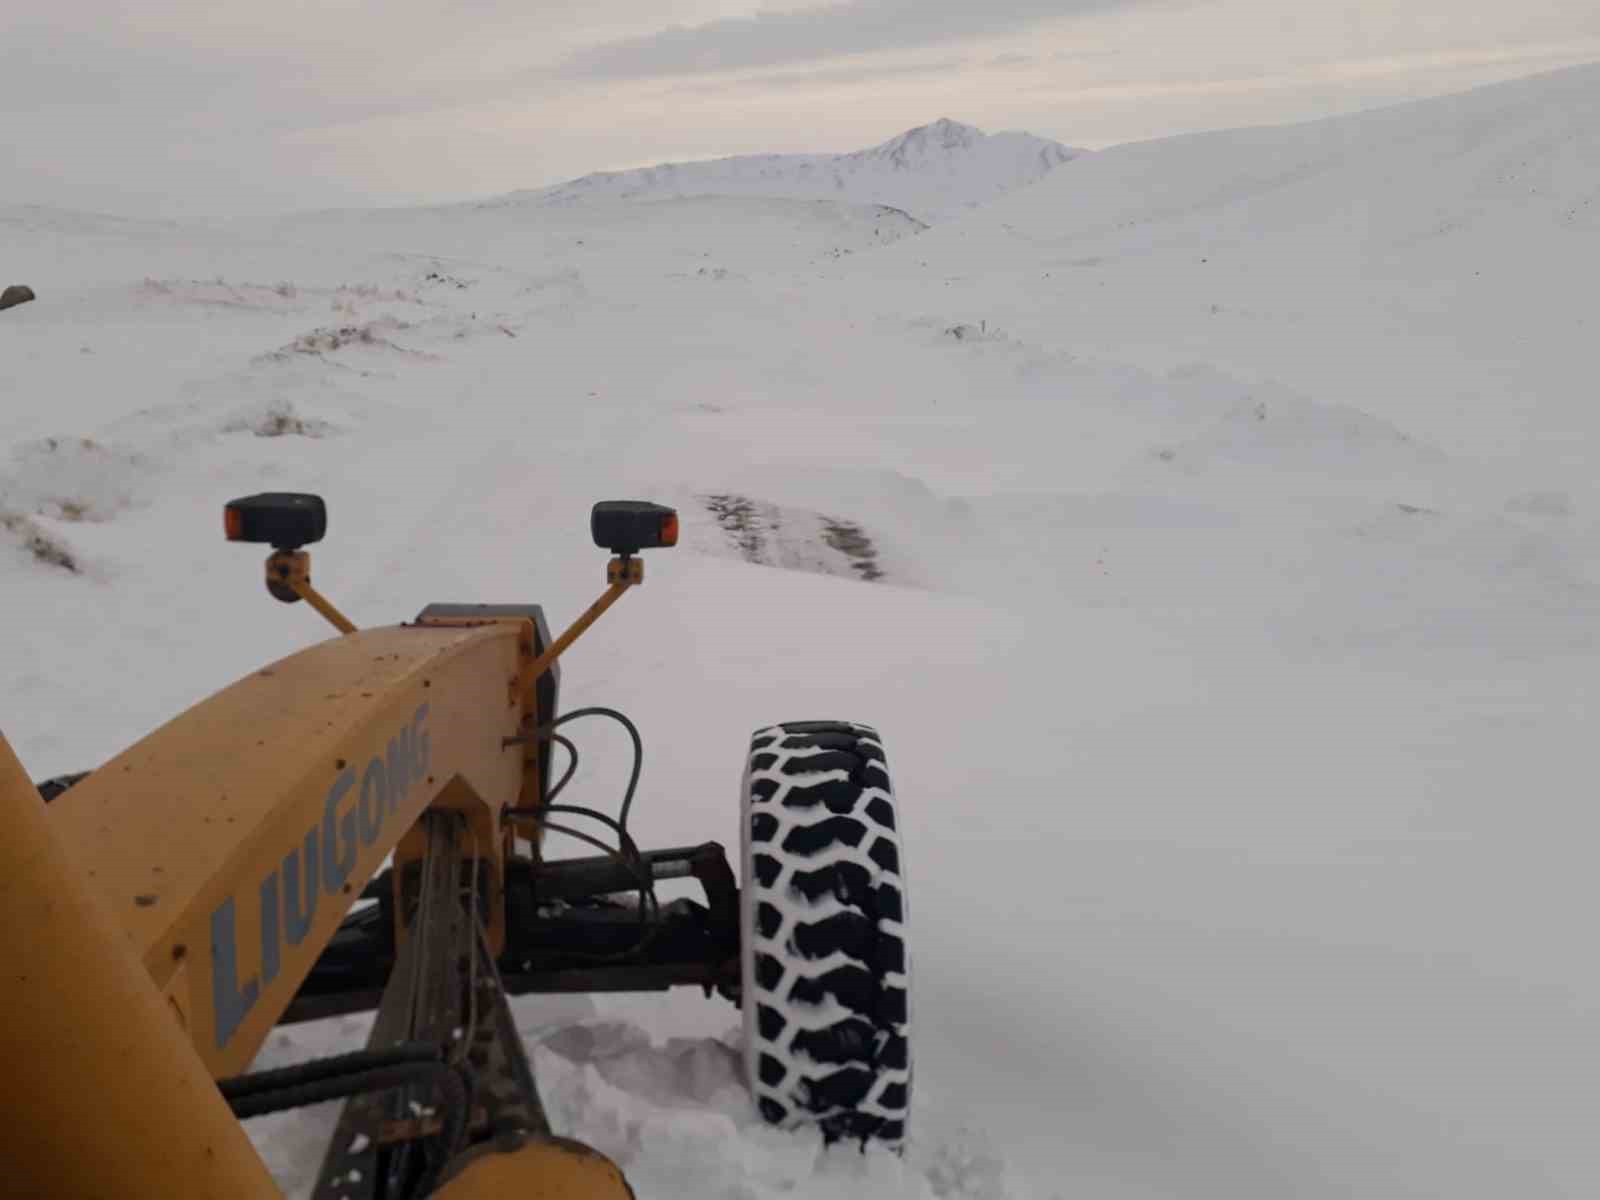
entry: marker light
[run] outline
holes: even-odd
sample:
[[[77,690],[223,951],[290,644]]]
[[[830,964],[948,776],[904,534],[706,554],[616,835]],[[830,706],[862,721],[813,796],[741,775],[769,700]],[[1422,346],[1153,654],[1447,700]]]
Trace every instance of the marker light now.
[[[321,497],[311,494],[289,493],[264,493],[228,502],[225,510],[224,528],[228,540],[251,543],[267,543],[279,549],[293,549],[322,540],[327,528],[326,506]]]
[[[629,556],[643,549],[675,546],[678,538],[678,517],[675,510],[653,503],[638,501],[608,501],[595,504],[591,518],[591,532],[596,545],[622,556]]]

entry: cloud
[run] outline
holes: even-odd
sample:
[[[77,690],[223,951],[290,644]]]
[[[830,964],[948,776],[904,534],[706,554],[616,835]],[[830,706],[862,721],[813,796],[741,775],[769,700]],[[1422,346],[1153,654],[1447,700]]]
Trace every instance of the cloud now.
[[[748,17],[727,18],[691,27],[673,26],[652,34],[608,41],[571,54],[559,70],[567,78],[614,79],[643,78],[772,67],[836,56],[912,49],[1015,31],[1069,17],[1125,7],[1150,0],[849,0],[821,8],[761,13]]]
[[[724,80],[687,82],[670,88],[673,93],[709,93],[736,90],[753,90],[766,91],[774,89],[820,87],[880,82],[890,78],[906,78],[954,74],[966,67],[970,61],[962,56],[931,61],[896,64],[867,64],[770,73]]]
[[[337,204],[438,201],[557,182],[601,167],[760,152],[854,149],[947,111],[985,127],[1024,129],[1091,146],[1209,127],[1289,121],[1385,103],[1600,55],[1600,7],[1591,0],[1353,0],[1299,7],[1285,23],[1282,0],[538,0],[337,0],[307,23],[303,5],[231,0],[0,0],[0,200],[173,216]]]

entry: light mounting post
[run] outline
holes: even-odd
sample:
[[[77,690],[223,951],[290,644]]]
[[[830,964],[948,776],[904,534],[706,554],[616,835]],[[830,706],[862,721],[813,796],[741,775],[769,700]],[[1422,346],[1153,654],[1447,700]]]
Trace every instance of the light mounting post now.
[[[635,556],[642,549],[671,547],[677,544],[679,528],[677,512],[669,507],[641,501],[606,501],[595,504],[591,516],[591,533],[596,545],[611,551],[614,556],[607,564],[607,590],[530,666],[529,673],[535,680],[584,632],[631,587],[642,585],[644,578],[643,561]]]
[[[270,595],[284,603],[306,602],[343,634],[356,633],[357,627],[311,585],[309,553],[300,547],[320,540],[325,535],[327,524],[326,505],[319,495],[299,493],[262,493],[228,502],[224,515],[225,534],[230,541],[271,544],[273,552],[265,562],[265,582]]]

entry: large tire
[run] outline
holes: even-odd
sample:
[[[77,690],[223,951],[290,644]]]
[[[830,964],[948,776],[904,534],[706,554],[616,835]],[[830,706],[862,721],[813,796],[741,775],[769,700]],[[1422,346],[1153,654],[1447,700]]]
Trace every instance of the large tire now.
[[[764,1119],[783,1128],[819,1124],[827,1142],[845,1139],[900,1148],[906,1132],[911,1078],[905,888],[893,792],[882,746],[871,727],[845,722],[796,722],[759,730],[752,737],[743,790],[742,999],[748,1081]]]

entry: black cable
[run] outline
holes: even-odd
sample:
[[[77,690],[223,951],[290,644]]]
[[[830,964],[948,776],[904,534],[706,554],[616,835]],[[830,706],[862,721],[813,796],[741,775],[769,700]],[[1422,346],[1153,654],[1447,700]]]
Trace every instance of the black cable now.
[[[639,893],[639,932],[637,941],[626,949],[608,954],[589,954],[579,951],[564,951],[568,956],[592,963],[616,962],[641,954],[660,934],[659,915],[659,902],[655,895],[653,872],[631,837],[614,819],[600,812],[576,806],[556,805],[529,812],[514,812],[506,814],[510,819],[538,820],[543,828],[563,834],[597,847],[609,856],[619,861],[634,877]],[[548,813],[569,813],[594,819],[609,826],[618,833],[621,845],[615,850],[596,838],[545,819]]]
[[[619,849],[612,854],[633,874],[638,885],[639,899],[639,936],[635,944],[625,950],[606,955],[587,955],[580,952],[570,952],[575,956],[594,962],[614,961],[636,956],[644,951],[660,933],[659,916],[659,902],[655,896],[653,870],[621,823],[598,811],[571,805],[546,805],[540,812],[568,813],[589,818],[611,827],[619,837]],[[569,835],[576,835],[576,831],[559,826],[553,827]],[[599,839],[581,838],[596,845]],[[552,827],[547,821],[544,827]]]
[[[619,859],[632,873],[640,884],[641,906],[647,900],[652,907],[658,907],[653,888],[653,873],[640,850],[621,822],[593,809],[570,805],[546,805],[531,815],[538,816],[548,813],[559,813],[583,816],[608,826],[618,835],[619,848],[613,852],[609,847],[600,847]],[[583,838],[593,844],[597,844],[596,840]]]
[[[595,810],[574,806],[557,806],[552,804],[557,789],[547,796],[542,812],[567,812],[596,820],[610,827],[617,833],[619,841],[619,857],[631,854],[637,866],[630,866],[640,883],[640,910],[659,911],[653,888],[653,876],[627,831],[627,822],[642,770],[642,738],[635,724],[618,710],[602,706],[590,706],[569,712],[534,730],[532,736],[541,736],[547,729],[549,739],[554,740],[559,736],[554,732],[557,727],[587,716],[602,716],[619,722],[629,734],[633,747],[633,764],[618,816],[615,820]],[[641,940],[639,950],[647,941]]]
[[[635,945],[611,955],[587,955],[572,950],[569,955],[593,962],[610,962],[640,954],[660,933],[659,919],[652,927],[650,918],[659,916],[659,902],[654,894],[654,875],[626,828],[642,769],[642,739],[636,726],[624,713],[608,707],[591,706],[568,712],[521,735],[501,740],[504,747],[539,740],[564,744],[572,758],[567,771],[545,797],[545,802],[538,810],[509,811],[504,815],[511,820],[539,820],[547,828],[593,845],[617,860],[633,875],[638,887],[641,935]],[[617,819],[585,807],[551,803],[574,775],[578,761],[575,745],[554,731],[568,723],[588,716],[602,716],[620,723],[630,736],[633,750],[633,763]],[[568,813],[598,821],[613,830],[619,839],[616,850],[595,839],[563,826],[551,826],[545,819],[550,813]]]
[[[526,815],[538,816],[548,813],[559,813],[582,816],[607,826],[619,837],[619,850],[613,851],[642,861],[642,855],[639,851],[636,844],[621,822],[600,811],[576,805],[563,805],[547,804]]]
[[[611,857],[620,857],[614,849],[603,842],[598,838],[552,822],[546,821],[541,823],[541,828],[546,831],[561,834],[583,842],[600,850],[605,854]]]
[[[534,739],[549,740],[556,729],[574,720],[589,716],[603,716],[618,722],[627,730],[632,741],[634,754],[631,774],[619,812],[620,824],[626,825],[642,769],[642,739],[636,726],[626,715],[617,710],[601,706],[590,706],[567,713],[524,734],[502,740],[502,747],[521,744]]]
[[[641,898],[641,910],[659,911],[659,905],[653,890],[654,877],[648,863],[632,838],[618,821],[599,811],[573,805],[547,805],[534,811],[510,811],[505,816],[511,820],[536,820],[544,828],[573,837],[597,848],[609,856],[618,860],[634,876]],[[554,824],[544,818],[551,813],[571,814],[589,818],[608,826],[619,836],[619,846],[613,849],[598,839],[563,826]]]
[[[570,781],[576,772],[579,764],[579,756],[575,745],[571,740],[558,734],[551,733],[548,740],[562,746],[569,753],[569,763],[566,770],[555,785],[549,789],[546,799],[546,803],[553,801]]]

